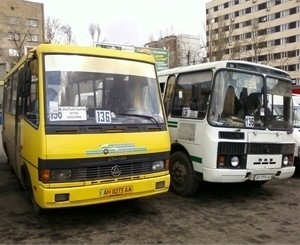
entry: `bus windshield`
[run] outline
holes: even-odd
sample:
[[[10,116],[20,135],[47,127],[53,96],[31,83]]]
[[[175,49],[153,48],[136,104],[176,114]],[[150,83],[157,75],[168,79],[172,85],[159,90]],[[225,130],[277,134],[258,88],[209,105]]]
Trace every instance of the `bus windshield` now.
[[[290,129],[292,121],[292,117],[291,84],[288,80],[271,77],[265,77],[256,73],[249,73],[236,71],[222,70],[216,74],[214,86],[211,101],[211,105],[209,115],[209,122],[213,125],[218,126],[263,128],[267,127],[270,129]],[[276,110],[276,104],[278,104],[278,100],[281,100],[282,106],[282,112],[280,116]]]
[[[159,89],[156,78],[155,68],[153,64],[144,63],[127,60],[96,57],[75,55],[61,55],[45,55],[46,97],[46,124],[53,125],[76,125],[81,124],[85,125],[126,124],[159,124],[164,122],[163,112],[160,101],[159,93]]]

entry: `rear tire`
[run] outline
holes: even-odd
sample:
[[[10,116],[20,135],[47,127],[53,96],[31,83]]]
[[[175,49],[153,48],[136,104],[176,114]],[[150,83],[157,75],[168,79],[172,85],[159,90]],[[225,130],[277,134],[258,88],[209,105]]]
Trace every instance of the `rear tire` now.
[[[195,178],[192,163],[189,157],[183,152],[178,151],[172,154],[171,153],[170,164],[170,172],[171,178],[170,189],[172,192],[181,196],[190,196],[194,194],[198,189],[199,185],[199,181]]]

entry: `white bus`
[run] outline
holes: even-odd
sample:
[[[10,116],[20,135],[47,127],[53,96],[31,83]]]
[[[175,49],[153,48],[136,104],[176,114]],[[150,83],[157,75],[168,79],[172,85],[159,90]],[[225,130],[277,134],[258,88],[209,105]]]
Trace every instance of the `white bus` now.
[[[192,195],[197,191],[200,181],[233,183],[246,181],[252,184],[259,186],[271,179],[285,179],[291,177],[295,171],[293,154],[295,147],[292,124],[292,107],[291,78],[287,72],[267,66],[248,62],[231,60],[207,63],[161,71],[158,74],[161,85],[170,134],[171,142],[171,154],[170,165],[171,183],[170,190],[177,194],[184,196]],[[280,117],[274,113],[273,102],[274,95],[281,97],[283,104],[283,113]]]

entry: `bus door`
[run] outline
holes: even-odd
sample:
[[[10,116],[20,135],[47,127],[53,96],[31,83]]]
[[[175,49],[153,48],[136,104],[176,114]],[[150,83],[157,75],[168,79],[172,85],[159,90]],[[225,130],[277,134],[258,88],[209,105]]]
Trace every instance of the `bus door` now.
[[[16,154],[15,159],[17,172],[21,170],[20,166],[23,164],[24,138],[27,137],[24,133],[24,119],[25,115],[31,122],[33,127],[38,128],[38,117],[37,86],[37,65],[37,60],[33,60],[26,64],[25,63],[25,67],[20,69],[18,76],[18,84],[17,91],[15,125],[15,138]],[[21,172],[19,172],[17,176],[21,176]],[[34,91],[32,94],[32,90]]]

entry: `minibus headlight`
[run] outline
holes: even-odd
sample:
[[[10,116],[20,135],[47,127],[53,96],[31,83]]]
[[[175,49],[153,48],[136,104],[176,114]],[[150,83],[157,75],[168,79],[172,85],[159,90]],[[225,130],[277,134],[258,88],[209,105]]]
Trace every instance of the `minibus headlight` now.
[[[59,169],[55,170],[52,170],[52,180],[62,181],[65,180],[70,180],[72,175],[71,169]]]
[[[238,166],[239,162],[239,158],[237,156],[233,156],[231,159],[231,165],[234,167]]]
[[[152,164],[152,169],[153,171],[162,170],[164,169],[164,162],[162,161],[154,161]]]

